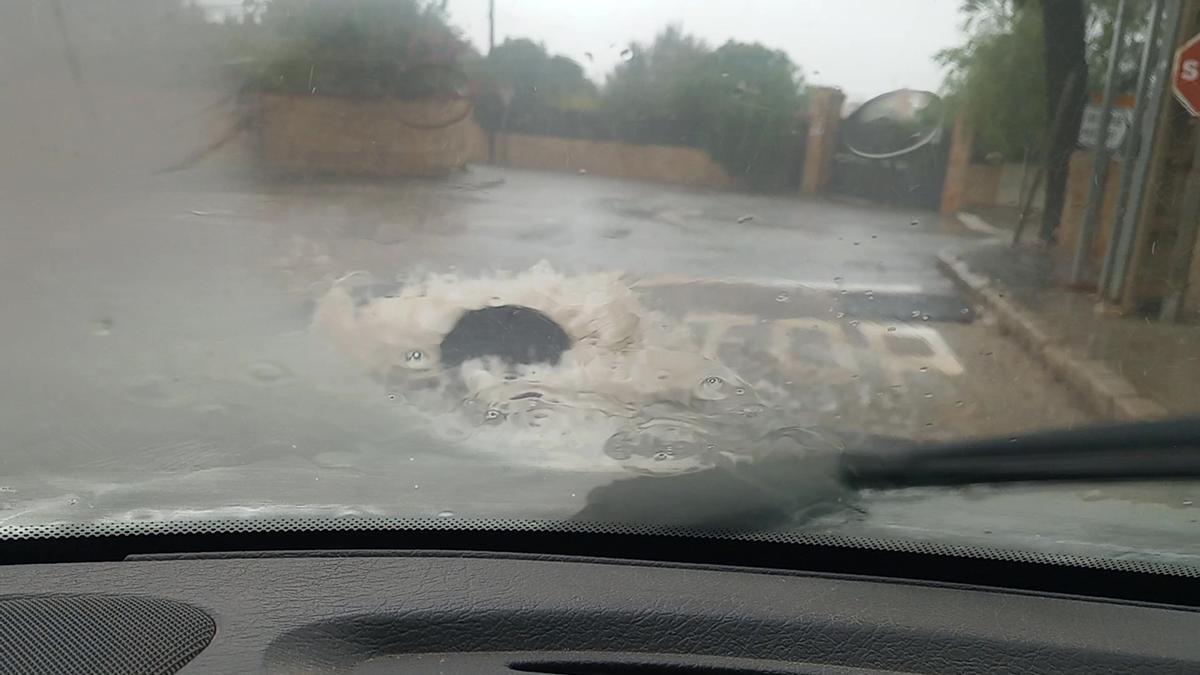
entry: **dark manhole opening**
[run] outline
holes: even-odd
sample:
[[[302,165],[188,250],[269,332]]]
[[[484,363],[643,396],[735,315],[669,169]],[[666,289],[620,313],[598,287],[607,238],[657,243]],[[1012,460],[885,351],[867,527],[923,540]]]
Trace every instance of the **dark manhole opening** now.
[[[441,342],[441,361],[444,366],[455,367],[470,359],[494,356],[509,364],[558,363],[563,353],[570,348],[570,339],[564,330],[548,316],[537,310],[516,304],[470,310],[464,313]]]

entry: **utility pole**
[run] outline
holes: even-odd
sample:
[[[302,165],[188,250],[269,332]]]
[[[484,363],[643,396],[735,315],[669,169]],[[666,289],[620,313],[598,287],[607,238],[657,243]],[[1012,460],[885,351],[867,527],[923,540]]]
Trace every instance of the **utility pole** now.
[[[489,0],[488,7],[488,23],[489,27],[488,40],[488,57],[489,59],[494,48],[495,6],[495,0]],[[488,154],[488,162],[494,164],[496,160],[496,129],[490,124],[487,132]],[[495,87],[495,82],[492,82],[492,86]]]
[[[489,28],[488,55],[490,55],[494,47],[495,10],[495,0],[489,0],[489,11],[488,16]]]

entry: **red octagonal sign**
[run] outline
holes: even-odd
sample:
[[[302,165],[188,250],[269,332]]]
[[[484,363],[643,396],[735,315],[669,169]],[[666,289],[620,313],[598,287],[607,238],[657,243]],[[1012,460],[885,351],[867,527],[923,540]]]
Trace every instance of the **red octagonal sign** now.
[[[1193,116],[1200,117],[1200,34],[1192,38],[1177,51],[1174,67],[1173,78],[1173,90],[1175,95],[1180,102]]]

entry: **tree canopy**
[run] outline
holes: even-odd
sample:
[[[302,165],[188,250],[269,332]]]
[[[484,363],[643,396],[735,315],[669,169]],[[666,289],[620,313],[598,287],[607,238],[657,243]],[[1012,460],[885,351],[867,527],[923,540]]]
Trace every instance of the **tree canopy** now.
[[[601,106],[620,138],[641,142],[690,145],[705,149],[734,176],[751,187],[771,188],[794,182],[802,136],[802,76],[800,70],[784,52],[753,44],[730,41],[716,49],[676,27],[667,27],[650,45],[630,44],[628,61],[618,66],[605,84]]]
[[[583,134],[584,115],[578,114],[596,108],[597,86],[587,79],[581,66],[566,56],[549,54],[543,45],[524,38],[508,40],[492,49],[490,54],[468,67],[472,79],[478,83],[476,118],[486,130],[500,129],[524,132],[575,136]]]
[[[348,95],[389,96],[408,98],[447,94],[459,84],[455,66],[466,47],[455,30],[448,25],[443,4],[422,0],[358,0],[352,3],[335,0],[257,0],[254,7],[257,28],[250,43],[251,80],[260,89]]]
[[[954,106],[964,112],[976,131],[977,152],[981,155],[996,153],[1008,159],[1019,159],[1028,151],[1040,153],[1051,112],[1047,105],[1046,76],[1043,47],[1043,17],[1039,0],[962,0],[960,7],[966,39],[963,44],[939,51],[935,58],[949,69],[944,87]],[[1118,4],[1116,0],[1089,0],[1084,3],[1086,14],[1085,51],[1088,68],[1087,89],[1096,96],[1102,88],[1109,58]],[[1146,8],[1134,2],[1127,14],[1124,47],[1117,71],[1116,88],[1119,93],[1132,93],[1136,80],[1140,46],[1145,38],[1147,25]]]

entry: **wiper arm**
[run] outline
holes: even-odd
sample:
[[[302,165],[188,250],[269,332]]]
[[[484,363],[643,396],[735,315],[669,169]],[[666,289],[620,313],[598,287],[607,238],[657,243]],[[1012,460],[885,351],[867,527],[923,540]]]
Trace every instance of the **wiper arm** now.
[[[1009,482],[1116,481],[1200,479],[1200,418],[1193,417],[1161,422],[1092,426],[1077,430],[1045,432],[1010,438],[919,446],[882,452],[849,451],[840,456],[839,468],[842,481],[850,488],[896,488],[922,486],[945,486]]]

